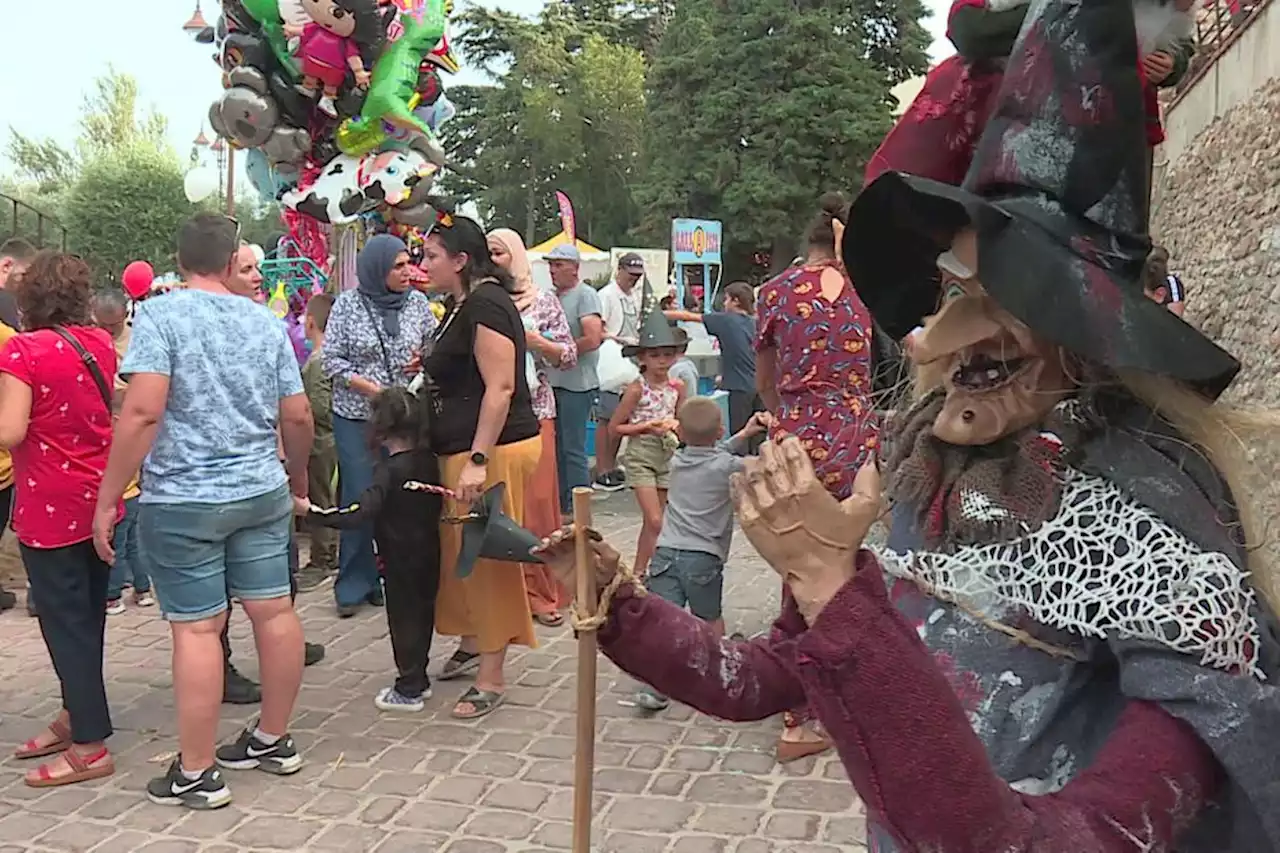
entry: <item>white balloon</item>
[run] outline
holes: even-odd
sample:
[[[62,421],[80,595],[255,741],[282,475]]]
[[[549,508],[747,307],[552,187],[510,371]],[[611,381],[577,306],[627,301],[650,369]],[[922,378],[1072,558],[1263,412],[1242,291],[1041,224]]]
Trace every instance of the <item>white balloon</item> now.
[[[213,169],[198,167],[189,171],[184,178],[184,192],[189,202],[198,203],[212,196],[218,189],[219,179],[218,175]]]

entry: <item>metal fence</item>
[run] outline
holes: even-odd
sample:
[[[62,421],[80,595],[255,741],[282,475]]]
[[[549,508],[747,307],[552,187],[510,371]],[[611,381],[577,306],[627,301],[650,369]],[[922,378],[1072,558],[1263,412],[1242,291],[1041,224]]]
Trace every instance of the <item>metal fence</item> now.
[[[1166,106],[1172,106],[1197,82],[1272,0],[1204,0],[1204,5],[1197,14],[1196,27],[1197,49],[1187,72],[1179,83],[1167,96]]]
[[[38,248],[57,248],[66,252],[68,243],[68,231],[59,221],[16,198],[0,193],[0,208],[3,218],[0,222],[0,241],[12,237],[21,237],[32,243]]]

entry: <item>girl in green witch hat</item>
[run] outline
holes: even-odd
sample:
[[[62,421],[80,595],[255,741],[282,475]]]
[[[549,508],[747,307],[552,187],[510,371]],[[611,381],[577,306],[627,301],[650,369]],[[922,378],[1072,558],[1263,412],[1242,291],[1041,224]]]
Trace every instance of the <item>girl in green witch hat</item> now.
[[[608,425],[616,436],[627,439],[623,457],[628,481],[644,518],[637,545],[636,568],[641,573],[646,569],[662,525],[669,479],[670,462],[678,444],[676,412],[686,396],[697,391],[684,388],[684,383],[671,377],[670,370],[684,347],[686,334],[668,324],[646,280],[643,293],[644,316],[637,345],[624,347],[623,355],[638,359],[642,376],[626,387],[619,405]]]

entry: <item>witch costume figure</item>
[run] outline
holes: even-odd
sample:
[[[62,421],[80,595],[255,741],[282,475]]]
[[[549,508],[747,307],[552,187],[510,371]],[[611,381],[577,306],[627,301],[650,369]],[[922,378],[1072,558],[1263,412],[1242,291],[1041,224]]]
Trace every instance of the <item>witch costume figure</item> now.
[[[870,160],[864,176],[867,185],[885,171],[897,170],[957,185],[966,174],[977,144],[994,107],[1011,49],[1027,14],[1029,0],[953,0],[948,17],[947,36],[958,52],[937,65],[927,75],[922,89]],[[1130,0],[1140,48],[1136,65],[1144,83],[1141,103],[1150,147],[1164,141],[1157,90],[1177,86],[1187,71],[1194,51],[1195,13],[1200,0]]]
[[[808,700],[818,712],[866,809],[869,849],[878,853],[1119,853],[1125,851],[1252,853],[1280,850],[1280,692],[1272,684],[1280,654],[1271,627],[1278,586],[1256,541],[1245,467],[1232,430],[1245,419],[1214,402],[1240,369],[1237,360],[1144,295],[1146,149],[1132,10],[1128,0],[1035,0],[1012,54],[997,105],[962,187],[890,172],[866,189],[852,207],[843,259],[876,319],[901,334],[921,323],[914,401],[889,427],[879,467],[863,467],[843,505],[826,493],[796,439],[766,444],[734,485],[742,530],[794,593],[794,605],[781,619],[801,626],[795,639],[720,640],[702,623],[639,589],[613,549],[598,540],[593,550],[606,620],[599,637],[606,654],[626,671],[707,714],[730,720],[762,719]],[[861,542],[880,509],[882,471],[893,517],[889,548],[868,549]],[[553,566],[570,570],[564,529],[541,546]]]

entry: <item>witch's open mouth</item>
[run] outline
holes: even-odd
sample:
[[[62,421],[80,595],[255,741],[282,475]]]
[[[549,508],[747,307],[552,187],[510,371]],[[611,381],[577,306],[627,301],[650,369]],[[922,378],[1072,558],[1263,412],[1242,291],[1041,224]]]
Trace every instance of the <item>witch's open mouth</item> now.
[[[1031,363],[1031,358],[1017,357],[1003,360],[980,354],[975,354],[972,359],[956,368],[951,378],[954,386],[970,391],[988,391],[1001,387],[1009,382]]]

